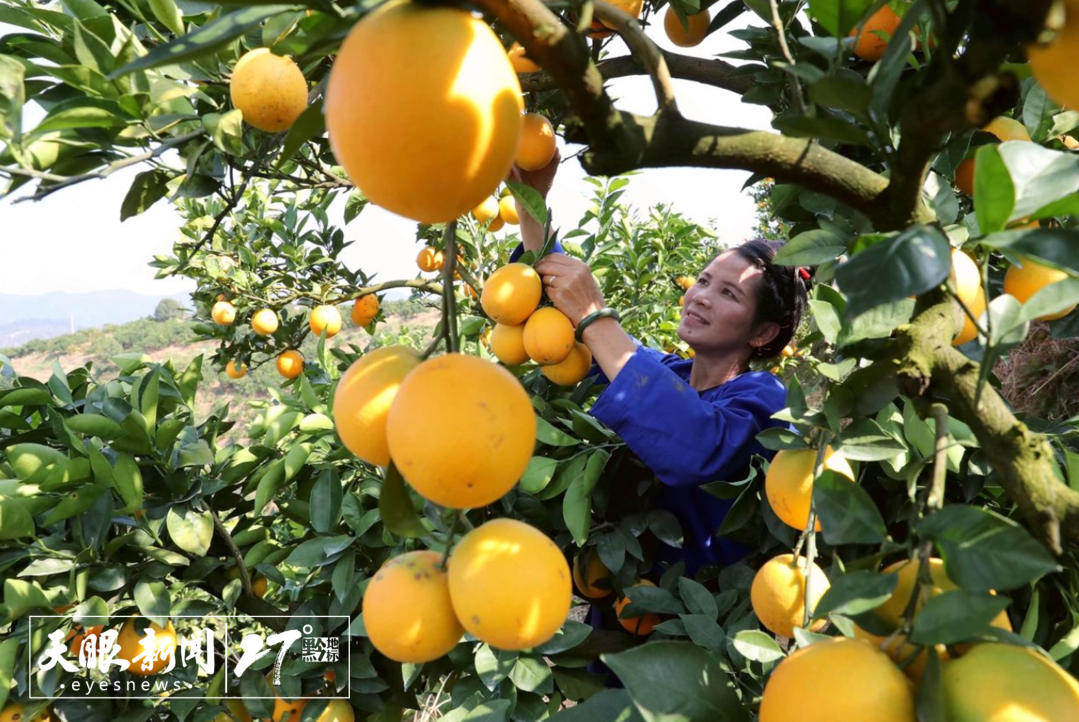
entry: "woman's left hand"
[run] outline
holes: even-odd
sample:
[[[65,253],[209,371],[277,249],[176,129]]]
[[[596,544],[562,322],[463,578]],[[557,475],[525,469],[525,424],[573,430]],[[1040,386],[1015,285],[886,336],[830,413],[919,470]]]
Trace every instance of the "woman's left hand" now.
[[[604,299],[588,265],[578,259],[564,254],[551,254],[546,256],[537,263],[536,270],[540,273],[545,291],[557,309],[566,315],[575,327],[588,315],[605,307]]]

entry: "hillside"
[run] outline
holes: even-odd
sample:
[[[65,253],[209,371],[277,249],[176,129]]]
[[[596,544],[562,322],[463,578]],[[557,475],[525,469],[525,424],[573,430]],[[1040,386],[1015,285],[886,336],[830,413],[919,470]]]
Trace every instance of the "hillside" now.
[[[54,292],[31,296],[0,293],[0,348],[17,346],[35,339],[53,338],[70,332],[71,328],[86,329],[112,324],[121,324],[151,315],[162,297],[140,294],[124,290],[111,290],[82,293]],[[168,297],[184,303],[188,300],[184,293]]]
[[[195,339],[188,320],[173,319],[164,321],[143,318],[127,323],[84,330],[47,339],[34,340],[15,348],[0,348],[0,353],[10,358],[18,374],[47,382],[55,363],[67,371],[91,363],[95,379],[108,379],[118,372],[118,367],[109,359],[121,353],[143,352],[159,363],[171,358],[180,369],[201,353],[205,357],[204,374],[196,405],[198,415],[203,418],[215,408],[230,404],[229,418],[241,421],[241,429],[255,412],[248,402],[255,399],[270,399],[267,388],[280,386],[281,380],[272,362],[255,368],[244,378],[235,380],[215,371],[207,362],[216,351],[215,343]],[[379,325],[375,338],[381,342],[392,342],[403,335],[427,334],[438,321],[438,311],[424,307],[418,300],[387,301],[383,307],[387,320]],[[363,330],[346,323],[345,328],[330,343],[345,347],[350,343],[362,347],[370,343],[373,338]],[[315,357],[316,341],[309,337],[302,350],[307,358]]]

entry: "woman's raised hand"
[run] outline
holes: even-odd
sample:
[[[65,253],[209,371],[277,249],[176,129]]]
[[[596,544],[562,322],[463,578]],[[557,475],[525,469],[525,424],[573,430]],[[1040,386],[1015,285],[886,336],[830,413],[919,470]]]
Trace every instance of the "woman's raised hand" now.
[[[589,314],[604,308],[605,304],[602,294],[587,264],[576,258],[563,254],[550,254],[541,259],[536,265],[536,270],[540,273],[545,291],[557,309],[564,313],[575,326]]]

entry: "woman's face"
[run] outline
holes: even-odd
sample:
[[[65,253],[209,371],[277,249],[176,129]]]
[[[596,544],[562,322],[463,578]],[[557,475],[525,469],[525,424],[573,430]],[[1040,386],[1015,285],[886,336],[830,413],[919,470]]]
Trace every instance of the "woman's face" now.
[[[758,284],[762,282],[763,270],[733,251],[726,251],[715,258],[700,274],[696,283],[686,292],[678,336],[699,353],[710,351],[724,353],[745,351],[747,356],[752,352],[752,344],[763,345],[780,329],[775,323],[761,324],[761,328],[754,328]]]

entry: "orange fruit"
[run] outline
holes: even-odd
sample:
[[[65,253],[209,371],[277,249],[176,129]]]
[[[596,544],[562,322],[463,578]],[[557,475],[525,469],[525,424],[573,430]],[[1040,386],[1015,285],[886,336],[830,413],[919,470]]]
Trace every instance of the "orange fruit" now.
[[[466,630],[482,641],[502,650],[518,650],[532,648],[549,640],[566,622],[572,599],[571,572],[564,556],[556,544],[541,531],[520,521],[503,518],[489,521],[467,533],[454,547],[449,566],[449,587],[451,600],[457,617]]]
[[[251,326],[254,332],[259,335],[266,336],[272,335],[278,328],[279,324],[279,320],[275,312],[267,308],[256,311],[252,317]]]
[[[387,3],[355,24],[338,53],[329,78],[325,101],[325,119],[332,151],[355,184],[370,201],[400,215],[425,223],[450,222],[478,204],[509,174],[520,136],[523,105],[518,78],[500,41],[482,18],[474,17],[467,9],[408,2]]]
[[[675,279],[676,284],[684,290],[688,291],[695,283],[695,279],[685,276],[680,276]]]
[[[525,363],[530,359],[525,349],[523,340],[524,324],[513,326],[502,324],[496,324],[490,338],[490,349],[493,355],[504,364],[512,366]]]
[[[212,308],[211,313],[212,320],[217,324],[225,326],[232,324],[235,319],[236,313],[236,309],[229,301],[216,301]]]
[[[917,651],[918,645],[908,641],[906,635],[898,634],[891,637],[882,637],[871,634],[855,624],[853,629],[855,638],[868,641],[888,655],[898,665],[905,663]],[[928,662],[928,653],[927,648],[923,646],[918,654],[902,670],[915,685],[920,685]],[[952,658],[945,645],[936,645],[937,654],[942,663]]]
[[[451,600],[447,573],[441,566],[441,554],[433,551],[413,551],[393,558],[384,563],[372,579],[364,593],[362,610],[366,629],[371,642],[381,653],[397,662],[420,663],[431,661],[445,655],[459,642],[465,632],[455,615]]]
[[[306,81],[301,70],[291,58],[275,55],[267,48],[259,48],[250,51],[240,58],[233,69],[229,86],[233,106],[241,110],[244,121],[261,130],[276,133],[289,129],[308,106],[308,90]]]
[[[680,307],[684,307],[685,300],[684,295],[680,296],[678,300],[678,304]]]
[[[529,463],[535,443],[536,425],[534,410],[528,395],[515,377],[501,366],[472,356],[450,353],[423,362],[404,379],[390,408],[386,428],[390,455],[404,477],[421,496],[437,504],[453,508],[476,508],[492,503],[506,494],[518,481]]]
[[[904,614],[913,594],[919,566],[917,560],[902,560],[884,568],[884,573],[896,574],[898,579],[897,585],[890,598],[875,610],[875,614],[886,623],[892,627],[898,628],[902,623]],[[947,575],[943,561],[938,558],[929,558],[930,577],[934,583],[928,594],[933,597],[959,588]],[[1002,611],[991,623],[991,626],[1011,631],[1012,627],[1006,612]],[[915,607],[915,617],[921,609],[923,602],[920,598]]]
[[[751,605],[761,624],[776,635],[789,638],[794,637],[794,628],[803,628],[807,575],[810,579],[811,606],[814,608],[830,585],[828,578],[816,563],[812,563],[806,574],[806,560],[800,557],[796,560],[793,554],[782,554],[766,562],[757,572],[751,585]],[[810,626],[811,631],[824,627],[825,620],[819,619]]]
[[[884,32],[889,39],[894,35],[901,23],[901,18],[889,7],[885,5],[872,15],[865,23],[863,27],[855,27],[850,30],[849,37],[858,37],[855,45],[854,54],[861,59],[874,62],[878,61],[883,57],[889,40],[877,35],[875,31]]]
[[[977,327],[964,312],[963,323],[963,327],[952,342],[953,346],[960,346],[973,340],[978,337],[978,332]],[[983,289],[979,287],[977,295],[972,303],[967,304],[970,311],[975,318],[979,318],[985,311],[987,307],[985,294]]]
[[[813,488],[813,476],[817,449],[781,450],[774,457],[766,475],[765,486],[766,495],[772,509],[783,522],[796,529],[803,530],[808,522]],[[854,473],[845,458],[834,454],[830,446],[825,451],[823,467],[854,481]],[[815,527],[820,532],[820,523],[818,518]]]
[[[309,319],[309,325],[312,333],[316,336],[320,336],[325,332],[327,338],[331,338],[337,334],[340,330],[342,325],[342,318],[340,312],[335,306],[329,305],[319,305],[312,309]]]
[[[1006,272],[1003,287],[1004,292],[1015,297],[1021,303],[1025,303],[1038,292],[1050,284],[1066,279],[1070,275],[1063,271],[1043,265],[1029,258],[1021,257],[1022,266],[1014,265],[1010,266]],[[1050,321],[1062,318],[1075,309],[1077,304],[1073,304],[1062,311],[1037,317],[1041,321]]]
[[[377,316],[379,309],[379,301],[377,296],[373,294],[368,294],[355,300],[351,313],[351,319],[354,324],[361,327],[369,325]]]
[[[293,349],[289,349],[280,354],[276,361],[276,366],[279,373],[286,379],[294,379],[302,374],[304,366],[304,359],[302,354],[298,351]]]
[[[341,376],[334,394],[333,414],[336,430],[343,444],[357,457],[377,466],[389,466],[390,454],[387,439],[387,420],[391,407],[404,379],[419,366],[420,361],[413,351],[403,346],[391,346],[370,351],[362,356]]]
[[[612,590],[609,584],[611,573],[602,562],[598,553],[595,549],[582,551],[574,560],[572,571],[573,580],[582,596],[592,599],[601,599],[611,594]],[[607,587],[599,586],[599,582],[608,581]]]
[[[70,638],[69,649],[69,653],[74,657],[78,657],[82,648],[82,646],[85,640],[90,640],[101,634],[104,629],[104,625],[98,625],[88,628],[85,632],[76,634]]]
[[[50,722],[54,719],[51,714],[51,707],[47,706],[32,717],[27,718],[24,713],[24,705],[17,702],[8,702],[0,712],[0,722]]]
[[[500,230],[504,227],[505,223],[501,216],[497,215],[490,223],[487,227],[487,231],[491,233],[496,232]]]
[[[251,584],[254,595],[260,598],[264,597],[268,588],[268,579],[265,577],[260,575],[253,579]]]
[[[314,722],[355,722],[355,713],[350,702],[343,699],[332,699],[320,715],[316,718]]]
[[[519,215],[517,210],[515,198],[512,195],[501,198],[499,202],[499,214],[502,221],[506,224],[515,225],[519,225]]]
[[[957,249],[952,249],[952,268],[950,272],[950,277],[956,287],[956,294],[960,301],[968,306],[976,302],[976,298],[981,290],[981,274],[975,261],[967,254]]]
[[[516,73],[530,73],[539,72],[543,69],[537,64],[527,57],[525,49],[519,43],[514,42],[507,52],[510,61],[513,68]]]
[[[1028,45],[1028,55],[1030,68],[1034,76],[1050,96],[1060,104],[1074,110],[1079,109],[1079,88],[1075,80],[1075,59],[1079,53],[1079,0],[1063,0],[1064,20],[1063,25],[1047,45]]]
[[[962,193],[970,197],[974,197],[974,185],[975,163],[974,158],[966,158],[957,165],[954,177],[956,188]]]
[[[592,353],[584,343],[575,342],[571,351],[565,360],[556,364],[541,366],[541,371],[546,378],[553,383],[563,386],[574,386],[588,376],[592,363]]]
[[[546,166],[551,160],[556,150],[556,142],[554,130],[549,120],[540,114],[534,113],[529,113],[521,116],[521,134],[520,143],[516,155],[516,163],[522,170],[537,170]]]
[[[438,271],[441,267],[441,252],[431,247],[425,246],[419,253],[417,257],[417,265],[421,271],[426,272]]]
[[[248,369],[245,363],[237,367],[235,361],[230,359],[226,366],[226,373],[230,378],[237,379],[244,377],[247,373]]]
[[[1043,655],[1031,649],[1007,644],[988,643],[979,645],[961,658],[941,665],[941,682],[943,701],[943,718],[951,722],[1060,722],[1064,720],[1079,720],[1079,683],[1064,669]]]
[[[664,17],[664,29],[669,40],[678,47],[693,47],[698,45],[705,39],[711,20],[710,12],[706,9],[694,15],[686,16],[688,28],[683,26],[682,21],[669,5]]]
[[[301,716],[309,700],[305,699],[293,700],[287,700],[275,696],[272,717],[272,722],[299,722]]]
[[[640,17],[644,4],[643,0],[612,0],[611,4],[634,17]],[[613,26],[601,22],[601,26],[613,29]]]
[[[493,197],[489,196],[472,210],[472,214],[476,221],[481,225],[487,224],[499,216],[499,201]]]
[[[133,615],[121,627],[115,643],[119,651],[115,658],[125,660],[129,663],[128,672],[138,676],[149,676],[157,673],[164,669],[175,654],[177,643],[176,631],[170,621],[163,628],[155,623],[148,622],[145,629],[154,631],[153,658],[144,657],[136,661],[136,657],[143,654],[145,650],[141,643],[146,633],[140,634],[136,626],[137,616]]]
[[[910,683],[889,657],[868,642],[857,639],[833,638],[799,649],[778,664],[766,682],[759,710],[759,722],[837,722],[841,720],[883,722],[912,722],[916,719],[914,696]]]
[[[510,263],[494,271],[487,280],[482,290],[481,303],[484,312],[497,323],[513,326],[524,323],[536,309],[542,296],[542,282],[539,275],[532,266],[521,263]]]
[[[475,289],[466,283],[462,283],[461,289],[464,295],[465,296],[471,298],[478,298],[479,296]]]
[[[574,348],[575,341],[573,325],[563,313],[551,306],[538,309],[529,317],[524,326],[523,340],[525,348],[530,358],[540,364],[557,364],[565,360]]]
[[[622,611],[631,601],[631,590],[635,587],[647,586],[654,587],[654,583],[644,579],[639,579],[635,584],[625,590],[624,595],[619,597],[614,606],[615,613],[621,626],[628,631],[636,635],[643,636],[649,635],[661,620],[659,616],[653,613],[647,612],[633,618],[622,618]]]

